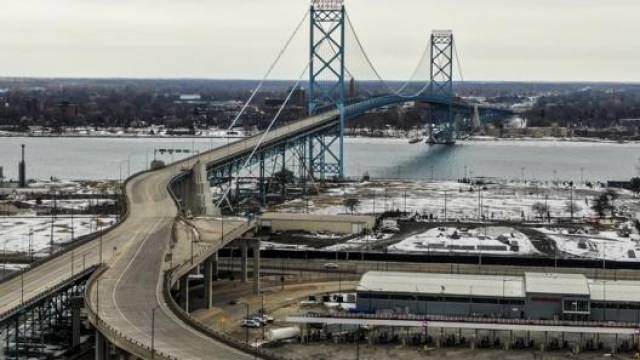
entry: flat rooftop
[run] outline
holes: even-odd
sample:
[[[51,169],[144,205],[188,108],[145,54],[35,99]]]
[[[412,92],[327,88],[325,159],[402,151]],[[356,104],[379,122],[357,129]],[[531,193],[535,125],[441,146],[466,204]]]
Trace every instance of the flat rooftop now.
[[[293,221],[329,222],[337,222],[360,223],[371,223],[375,222],[375,218],[372,216],[350,215],[325,215],[317,214],[297,213],[275,212],[267,212],[260,216],[260,220]]]
[[[527,293],[552,294],[584,296],[589,296],[590,292],[586,276],[580,274],[539,273],[526,272],[524,277],[525,281],[525,289]]]
[[[386,272],[370,271],[363,275],[356,290],[363,292],[385,292],[436,295],[443,296],[447,295],[460,296],[493,297],[524,298],[525,296],[523,277],[510,276],[471,275],[451,274],[422,273]]]
[[[636,281],[627,281],[593,280],[589,280],[588,285],[590,289],[591,297],[591,301],[606,302],[640,302],[640,282]]]

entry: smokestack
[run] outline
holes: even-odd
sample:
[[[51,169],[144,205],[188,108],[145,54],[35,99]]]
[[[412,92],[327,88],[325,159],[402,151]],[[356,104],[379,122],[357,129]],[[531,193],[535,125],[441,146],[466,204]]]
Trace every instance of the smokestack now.
[[[22,149],[22,159],[19,164],[19,187],[22,188],[26,188],[26,174],[25,153],[25,145],[23,144],[21,145]]]

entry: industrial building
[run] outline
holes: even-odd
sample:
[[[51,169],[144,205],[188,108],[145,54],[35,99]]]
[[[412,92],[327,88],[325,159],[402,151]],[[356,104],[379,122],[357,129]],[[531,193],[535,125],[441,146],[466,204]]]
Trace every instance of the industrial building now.
[[[419,273],[379,272],[372,271],[363,275],[357,289],[357,308],[361,311],[376,313],[391,313],[441,315],[449,316],[501,318],[540,320],[615,321],[636,322],[640,323],[640,281],[592,280],[581,274],[538,273],[528,272],[523,276],[501,276]]]
[[[258,227],[263,231],[271,232],[276,231],[292,231],[327,232],[335,234],[360,234],[366,229],[372,229],[375,225],[375,217],[371,216],[337,215],[324,215],[293,213],[264,213],[258,220]]]

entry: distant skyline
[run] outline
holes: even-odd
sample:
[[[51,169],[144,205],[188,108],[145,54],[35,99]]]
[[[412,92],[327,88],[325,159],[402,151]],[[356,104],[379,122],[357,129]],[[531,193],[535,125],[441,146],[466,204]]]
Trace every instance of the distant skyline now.
[[[310,5],[308,0],[242,0],[234,1],[206,0],[4,0],[0,16],[0,77],[74,77],[260,79]],[[597,81],[640,82],[640,42],[640,1],[634,0],[481,0],[434,1],[430,0],[345,0],[346,8],[367,51],[383,78],[390,80],[403,80],[409,77],[422,53],[432,29],[453,29],[466,81]],[[306,23],[270,79],[296,79],[303,69],[308,57],[308,27]]]

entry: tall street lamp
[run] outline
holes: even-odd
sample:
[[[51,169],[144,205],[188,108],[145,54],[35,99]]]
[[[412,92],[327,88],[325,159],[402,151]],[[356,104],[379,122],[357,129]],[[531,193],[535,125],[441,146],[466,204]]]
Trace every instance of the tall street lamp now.
[[[159,307],[159,305],[152,309],[151,329],[151,359],[153,360],[155,356],[155,312]]]
[[[248,342],[249,340],[249,325],[248,327],[246,323],[245,328],[245,343],[248,347],[249,343]],[[245,319],[248,320],[249,320],[249,304],[247,303],[245,303],[246,309],[246,315]]]
[[[3,259],[4,257],[3,266],[3,276],[6,271],[7,263],[7,259],[6,246],[9,240],[5,240],[3,246]]]

